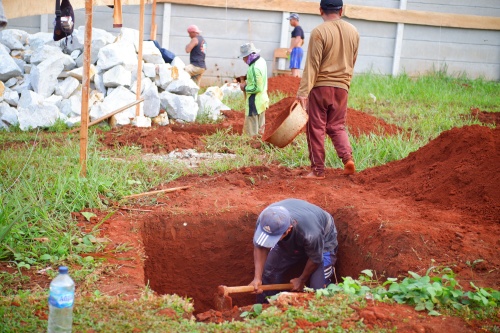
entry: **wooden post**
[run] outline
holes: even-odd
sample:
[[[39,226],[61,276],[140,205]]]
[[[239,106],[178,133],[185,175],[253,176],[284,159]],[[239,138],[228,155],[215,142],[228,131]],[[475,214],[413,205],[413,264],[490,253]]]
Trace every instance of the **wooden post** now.
[[[166,193],[173,192],[180,190],[184,190],[189,188],[192,186],[183,186],[179,187],[171,188],[166,189],[148,192],[141,193],[132,195],[125,196],[122,198],[127,199],[135,198],[162,193]]]
[[[144,25],[145,1],[141,0],[140,5],[140,10],[139,43],[138,57],[137,78],[136,100],[140,99],[141,92],[142,78],[142,65],[143,55]],[[137,104],[136,109],[136,117],[141,116],[140,111],[140,104]]]
[[[99,118],[89,123],[88,122],[88,127],[92,126],[99,123],[100,122],[109,118],[116,114],[121,112],[135,105],[144,101],[144,98],[140,98],[140,99],[126,105],[118,109]],[[77,129],[71,130],[66,133],[67,134],[75,133],[75,132],[79,130],[78,127]]]
[[[151,28],[150,39],[152,40],[156,40],[157,28],[157,26],[155,22],[156,14],[156,0],[153,0],[152,9]]]
[[[91,50],[93,15],[93,0],[85,0],[85,28],[84,51],[83,73],[82,82],[81,120],[80,133],[80,176],[86,177],[87,150],[88,140],[89,101],[90,89],[90,72]]]

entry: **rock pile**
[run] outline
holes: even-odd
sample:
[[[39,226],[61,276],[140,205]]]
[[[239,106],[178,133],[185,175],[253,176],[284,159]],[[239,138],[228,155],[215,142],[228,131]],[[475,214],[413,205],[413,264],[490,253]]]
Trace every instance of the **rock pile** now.
[[[50,127],[59,119],[71,127],[81,122],[81,96],[83,68],[84,26],[80,26],[67,40],[56,42],[52,41],[52,33],[38,33],[32,34],[16,29],[4,30],[0,32],[0,129],[7,129],[11,126],[19,126],[23,131],[39,127]],[[141,95],[145,100],[140,105],[141,115],[149,118],[145,126],[150,126],[151,120],[160,125],[169,125],[169,119],[193,123],[201,114],[215,121],[220,115],[220,111],[230,109],[221,102],[223,94],[221,88],[210,89],[202,95],[198,95],[199,88],[184,70],[184,64],[180,58],[175,58],[171,64],[165,63],[160,52],[152,41],[143,41],[143,62],[141,84]],[[139,31],[124,27],[117,37],[105,31],[93,28],[92,35],[89,114],[90,122],[106,115],[136,100]],[[136,105],[112,116],[111,121],[114,125],[134,124]]]

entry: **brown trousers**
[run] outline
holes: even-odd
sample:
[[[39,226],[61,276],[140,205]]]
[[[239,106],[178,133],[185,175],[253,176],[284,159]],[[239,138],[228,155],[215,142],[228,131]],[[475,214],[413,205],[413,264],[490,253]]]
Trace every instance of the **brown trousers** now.
[[[308,112],[309,118],[307,125],[307,139],[312,170],[315,174],[320,175],[324,174],[325,166],[325,149],[324,145],[325,137],[325,133],[329,136],[339,157],[345,163],[352,158],[352,150],[345,127],[347,110],[348,93],[345,89],[333,87],[314,87],[309,94]]]

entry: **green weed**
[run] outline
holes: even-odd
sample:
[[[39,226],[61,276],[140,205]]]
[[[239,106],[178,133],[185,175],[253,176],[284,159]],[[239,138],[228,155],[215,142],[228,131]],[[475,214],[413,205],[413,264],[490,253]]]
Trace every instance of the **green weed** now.
[[[344,277],[342,282],[338,284],[330,284],[327,288],[316,291],[317,297],[326,296],[339,292],[349,295],[360,296],[379,301],[393,300],[400,304],[406,304],[413,305],[417,311],[427,310],[430,315],[440,315],[438,309],[454,309],[461,310],[465,307],[473,308],[490,307],[497,307],[500,301],[500,292],[489,288],[480,288],[471,283],[475,291],[464,292],[456,279],[453,271],[449,268],[432,267],[427,270],[426,275],[422,276],[410,271],[408,276],[398,283],[396,278],[389,278],[381,285],[370,288],[370,284],[378,281],[373,280],[373,272],[365,269],[357,281],[349,277]]]

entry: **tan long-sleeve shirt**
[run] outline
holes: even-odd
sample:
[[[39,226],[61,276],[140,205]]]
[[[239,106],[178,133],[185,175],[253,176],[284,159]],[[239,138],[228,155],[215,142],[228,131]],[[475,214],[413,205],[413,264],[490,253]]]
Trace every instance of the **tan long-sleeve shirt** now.
[[[341,19],[331,21],[327,21],[316,27],[311,33],[307,57],[304,70],[297,95],[301,97],[307,97],[310,91],[313,87],[324,86],[330,86],[337,87],[349,90],[351,79],[352,79],[354,66],[358,55],[359,35],[355,27],[349,23]]]

